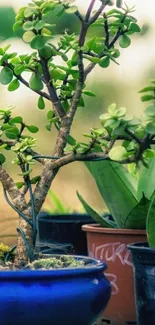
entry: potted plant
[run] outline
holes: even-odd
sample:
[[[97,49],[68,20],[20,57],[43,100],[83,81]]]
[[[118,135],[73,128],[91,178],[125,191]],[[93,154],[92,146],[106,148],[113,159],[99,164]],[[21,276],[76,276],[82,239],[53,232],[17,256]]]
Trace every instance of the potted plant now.
[[[131,252],[133,264],[134,277],[135,291],[136,309],[137,319],[137,325],[143,325],[147,323],[151,325],[154,325],[155,315],[154,282],[154,278],[155,258],[154,260],[155,252],[155,240],[154,231],[155,221],[155,193],[154,191],[147,215],[146,222],[147,242],[131,243],[128,247]],[[147,101],[152,99],[152,104],[147,107],[145,111],[147,118],[149,122],[146,126],[146,131],[152,136],[147,138],[150,143],[150,147],[154,154],[154,147],[155,129],[153,129],[154,125],[155,115],[154,94],[155,88],[154,84],[155,82],[153,79],[153,85],[150,86],[143,89],[143,91],[147,93],[143,98]],[[148,182],[149,186],[153,185],[154,181],[154,165],[150,173],[146,173],[145,178]]]
[[[89,215],[84,212],[80,212],[74,211],[70,208],[65,206],[58,196],[50,189],[48,192],[47,200],[47,204],[45,206],[45,210],[40,212],[37,218],[37,230],[38,228],[37,236],[36,249],[39,251],[43,251],[49,253],[62,253],[67,254],[69,253],[81,255],[87,255],[87,246],[86,237],[85,233],[81,229],[82,225],[86,224],[90,224],[94,221]]]
[[[87,213],[89,213],[99,225],[84,225],[83,229],[87,234],[88,250],[89,256],[100,258],[108,262],[108,277],[111,282],[113,290],[112,291],[113,294],[109,304],[104,314],[107,318],[115,323],[123,324],[128,321],[134,321],[136,317],[135,308],[133,286],[133,281],[132,264],[129,251],[127,249],[127,245],[133,242],[146,241],[146,236],[145,232],[146,226],[146,218],[148,211],[155,189],[155,185],[152,180],[153,178],[155,158],[153,157],[153,153],[150,148],[145,154],[144,166],[140,166],[138,170],[134,163],[130,165],[130,171],[137,169],[135,174],[131,174],[127,168],[115,162],[109,161],[86,163],[88,168],[95,180],[101,195],[108,208],[112,218],[108,218],[95,211],[84,199],[78,192],[78,196]],[[118,152],[118,147],[112,149],[110,153],[111,158],[116,157],[127,147],[129,151],[134,149],[135,143],[131,142],[131,137],[129,132],[124,129],[125,109],[117,109],[116,105],[112,104],[108,110],[108,114],[103,114],[100,118],[103,125],[110,134],[118,134],[118,129],[122,130],[121,138],[123,141],[123,146]],[[146,133],[144,126],[140,126],[138,119],[131,122],[132,128],[138,136],[145,137]],[[98,141],[105,141],[103,135],[98,135]],[[95,133],[92,128],[91,135],[95,139]],[[142,100],[147,100],[147,96],[143,95]],[[115,123],[114,128],[112,123],[115,117]],[[153,85],[145,89],[153,89]],[[124,308],[127,302],[128,308]],[[111,131],[109,126],[111,122]],[[152,157],[149,162],[149,156]]]
[[[36,218],[44,202],[49,189],[60,168],[74,161],[111,159],[112,144],[108,147],[104,143],[100,145],[104,152],[98,152],[95,141],[90,140],[85,144],[73,140],[70,134],[72,124],[78,107],[84,105],[84,95],[95,96],[90,90],[85,89],[87,77],[97,64],[102,68],[107,68],[112,61],[117,62],[120,52],[115,46],[118,39],[120,47],[125,48],[130,45],[130,35],[140,30],[134,18],[131,14],[133,10],[126,6],[121,9],[114,8],[108,12],[103,11],[107,5],[111,5],[113,1],[105,0],[98,0],[99,8],[93,13],[95,0],[91,0],[85,15],[81,15],[76,5],[72,5],[72,0],[53,0],[49,1],[39,0],[32,0],[26,7],[22,7],[16,17],[14,28],[15,33],[19,28],[23,31],[23,39],[32,49],[32,53],[23,55],[9,52],[9,46],[0,49],[0,83],[7,86],[10,92],[17,90],[22,83],[38,95],[38,108],[42,110],[46,107],[46,100],[51,103],[51,108],[47,114],[47,122],[46,128],[50,133],[55,126],[58,132],[55,144],[51,156],[42,155],[34,150],[36,139],[32,136],[38,132],[38,126],[27,124],[21,116],[15,116],[11,108],[0,110],[0,178],[8,204],[19,214],[18,236],[14,261],[6,262],[10,258],[8,253],[5,262],[1,261],[0,282],[0,295],[1,299],[0,310],[2,324],[12,325],[12,319],[22,325],[27,325],[30,320],[33,325],[50,324],[54,320],[54,325],[87,324],[92,324],[105,307],[110,297],[110,285],[103,273],[106,267],[105,263],[90,258],[66,256],[35,256],[36,230]],[[75,15],[80,24],[79,36],[65,32],[56,45],[52,40],[52,31],[54,27],[51,21],[51,13],[60,18],[65,13]],[[15,156],[13,162],[19,168],[21,179],[16,183],[5,168],[5,150],[11,150]],[[137,161],[143,154],[144,149],[139,144],[124,161]],[[87,33],[94,24],[100,27],[104,30],[105,37],[88,37]],[[35,175],[35,163],[41,164],[42,168],[40,175]],[[57,57],[62,58],[63,64],[61,65],[54,63]],[[25,80],[25,72],[29,74],[29,78]],[[121,6],[120,0],[116,5]],[[10,254],[14,251],[13,247]]]

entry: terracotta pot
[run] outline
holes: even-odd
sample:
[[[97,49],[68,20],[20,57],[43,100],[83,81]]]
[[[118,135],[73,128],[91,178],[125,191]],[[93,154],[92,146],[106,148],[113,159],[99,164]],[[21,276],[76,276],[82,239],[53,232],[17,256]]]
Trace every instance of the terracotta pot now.
[[[110,281],[112,286],[112,295],[108,306],[104,312],[103,318],[109,320],[110,324],[117,325],[124,325],[129,323],[135,322],[136,316],[134,294],[133,274],[131,257],[130,252],[127,248],[127,245],[134,242],[139,242],[146,241],[146,234],[145,230],[117,229],[107,228],[103,228],[98,225],[93,224],[91,225],[84,225],[82,228],[87,234],[88,255],[104,261],[108,264],[108,269],[106,275]]]

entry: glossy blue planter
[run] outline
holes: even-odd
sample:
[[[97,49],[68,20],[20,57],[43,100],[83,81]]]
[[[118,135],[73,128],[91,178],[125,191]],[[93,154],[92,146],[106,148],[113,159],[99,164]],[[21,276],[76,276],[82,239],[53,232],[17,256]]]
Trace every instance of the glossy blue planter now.
[[[93,263],[81,268],[63,269],[42,271],[38,270],[34,270],[10,271],[0,272],[0,325],[84,325],[88,325],[93,324],[96,319],[106,306],[110,297],[111,289],[109,281],[105,277],[103,272],[106,268],[106,264],[86,257],[85,259],[86,263],[91,261]]]

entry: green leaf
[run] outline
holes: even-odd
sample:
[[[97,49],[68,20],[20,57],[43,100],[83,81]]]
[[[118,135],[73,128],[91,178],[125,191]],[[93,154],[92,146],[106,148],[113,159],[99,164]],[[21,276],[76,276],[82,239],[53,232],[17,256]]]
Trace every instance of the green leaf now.
[[[49,110],[47,114],[47,117],[48,121],[51,121],[52,117],[53,119],[54,113],[52,110]]]
[[[121,117],[125,116],[126,112],[126,108],[125,107],[121,107],[117,110],[116,115],[117,117]]]
[[[38,91],[43,89],[43,83],[41,79],[40,78],[37,73],[32,73],[29,83],[30,88],[35,91]]]
[[[40,35],[35,36],[32,40],[31,43],[32,44],[30,44],[33,49],[37,49],[38,50],[43,49],[48,39],[46,36]]]
[[[42,96],[40,96],[38,100],[38,108],[41,110],[45,109],[45,104],[44,100]]]
[[[124,35],[120,37],[119,44],[121,48],[128,48],[126,47],[130,46],[131,42],[130,38],[126,35]]]
[[[45,125],[46,128],[50,133],[51,129],[51,123]]]
[[[143,154],[144,159],[149,159],[154,158],[155,154],[155,151],[152,149],[146,149]]]
[[[39,21],[35,23],[34,28],[37,30],[39,30],[43,28],[46,24],[43,20],[39,20]]]
[[[120,161],[126,158],[126,156],[127,152],[125,148],[121,146],[118,146],[114,147],[110,150],[109,155],[110,159],[113,160]]]
[[[121,17],[122,13],[122,12],[116,9],[113,9],[107,12],[107,16],[110,16],[115,14],[119,14]]]
[[[6,137],[10,139],[16,139],[19,135],[19,131],[17,127],[15,126],[10,126],[12,127],[8,127],[5,132]]]
[[[8,84],[12,81],[13,77],[13,73],[11,69],[7,67],[5,67],[1,70],[0,77],[0,81],[3,85],[7,85]]]
[[[37,14],[37,10],[33,8],[29,7],[27,7],[24,12],[24,17],[27,18],[31,17],[35,14]]]
[[[63,204],[57,195],[50,189],[48,192],[48,197],[50,200],[52,205],[52,202],[55,206],[56,211],[61,214],[64,214],[65,213],[65,209]]]
[[[101,59],[100,59],[96,57],[94,57],[88,56],[87,59],[93,63],[98,64],[96,63],[100,63]]]
[[[70,7],[64,11],[69,14],[74,14],[78,9],[78,7],[76,6],[71,6],[73,7]]]
[[[15,66],[14,71],[16,75],[20,75],[25,69],[25,65],[23,64],[19,64]]]
[[[0,48],[0,55],[3,55],[4,53],[4,52],[3,48]]]
[[[7,51],[11,46],[11,44],[6,45],[3,49],[5,54]]]
[[[52,57],[53,53],[53,49],[51,47],[51,45],[50,47],[47,43],[44,47],[45,48],[42,48],[39,52],[41,56],[47,59],[50,59]]]
[[[153,134],[154,136],[155,132],[155,122],[151,122],[146,125],[146,130],[149,134]]]
[[[7,144],[4,144],[0,145],[0,150],[5,149],[7,150],[8,146],[7,148]]]
[[[116,103],[112,103],[108,108],[108,112],[112,117],[116,115],[116,109],[117,111],[116,107]],[[102,115],[100,116],[102,117],[103,116],[104,118],[104,114]],[[110,117],[110,116],[109,115],[109,117]],[[101,119],[101,118],[100,118],[100,119]]]
[[[21,116],[17,116],[17,117],[12,118],[10,122],[11,124],[16,123],[22,124],[23,122],[23,120]]]
[[[35,38],[35,34],[31,31],[26,31],[23,35],[22,37],[24,42],[29,43]]]
[[[91,97],[96,97],[96,94],[90,91],[86,90],[84,90],[83,93],[84,94]]]
[[[50,74],[52,79],[57,80],[64,80],[65,76],[66,76],[65,72],[57,68],[58,69],[54,69],[50,70]]]
[[[152,100],[154,100],[154,96],[152,95],[145,95],[141,97],[141,100],[144,102]]]
[[[12,118],[10,122],[12,124],[13,123],[17,123],[22,124],[23,122],[23,120],[21,116],[17,116],[13,118]]]
[[[29,30],[33,30],[34,28],[34,22],[32,21],[26,21],[23,25],[23,29],[27,31]]]
[[[16,24],[13,25],[13,32],[16,32],[22,25],[22,21],[18,21],[14,23]]]
[[[81,97],[78,103],[78,107],[85,107],[85,103],[83,97]]]
[[[28,126],[25,127],[32,133],[37,133],[39,130],[40,129],[36,126],[32,125]]]
[[[102,216],[98,213],[89,205],[88,204],[78,192],[77,191],[77,195],[84,208],[86,211],[94,220],[95,221],[100,224],[100,226],[108,228],[112,228],[114,227],[114,223],[111,222],[107,219]]]
[[[148,212],[147,216],[146,229],[147,233],[147,237],[149,244],[149,245],[151,248],[155,248],[155,194],[154,194],[152,199],[151,202]]]
[[[117,0],[116,2],[116,6],[119,8],[121,8],[123,4],[123,1],[121,0]]]
[[[17,182],[16,185],[18,189],[20,189],[26,184],[23,182]]]
[[[127,217],[138,203],[136,196],[138,183],[137,178],[132,175],[128,170],[121,165],[117,163],[109,161],[101,161],[99,162],[89,162],[85,163],[85,164],[96,182],[99,191],[107,207],[114,219],[118,227],[123,228]]]
[[[31,184],[35,184],[40,181],[41,177],[42,176],[36,176],[31,179]]]
[[[139,26],[137,25],[139,24],[133,23],[130,25],[129,31],[133,33],[138,32],[142,31],[141,30]]]
[[[20,87],[20,81],[19,83],[18,79],[14,79],[9,85],[8,87],[8,91],[14,91]]]
[[[68,144],[72,146],[75,146],[76,144],[76,140],[70,135],[69,134],[67,141]]]
[[[145,109],[145,114],[150,117],[154,117],[155,115],[155,106],[153,105],[150,106]]]
[[[141,93],[151,91],[155,91],[155,86],[147,86],[149,87],[145,87],[138,92]]]
[[[144,194],[146,198],[150,200],[152,196],[155,191],[154,172],[155,174],[155,158],[154,158],[149,162],[149,166],[148,168],[144,167],[143,168],[141,172],[141,173],[138,185],[137,196],[139,200],[141,199]]]
[[[107,68],[110,64],[110,59],[108,57],[104,57],[106,58],[100,59],[99,65],[103,68]]]
[[[142,198],[127,217],[124,224],[124,228],[131,229],[146,229],[146,219],[148,211],[150,205],[150,201],[145,198],[144,196],[144,194]]]
[[[6,160],[5,156],[2,154],[0,154],[0,164],[3,164]]]

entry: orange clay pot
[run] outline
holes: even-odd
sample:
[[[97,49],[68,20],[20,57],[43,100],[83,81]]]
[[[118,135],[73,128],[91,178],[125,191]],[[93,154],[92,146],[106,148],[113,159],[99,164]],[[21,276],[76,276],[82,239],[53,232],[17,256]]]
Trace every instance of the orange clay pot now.
[[[128,244],[136,242],[143,242],[147,241],[146,234],[145,230],[117,229],[107,228],[103,228],[95,224],[90,225],[85,225],[81,228],[87,233],[87,238],[88,254],[90,257],[94,257],[98,259],[103,260],[107,263],[108,267],[107,271],[105,274],[111,282],[112,288],[112,294],[111,298],[102,318],[110,321],[109,323],[113,325],[122,325],[129,324],[136,321],[136,316],[134,294],[133,273],[132,268],[132,264],[130,252],[127,248]]]

